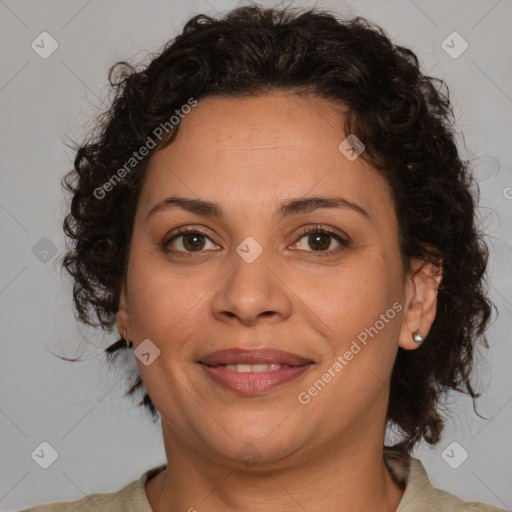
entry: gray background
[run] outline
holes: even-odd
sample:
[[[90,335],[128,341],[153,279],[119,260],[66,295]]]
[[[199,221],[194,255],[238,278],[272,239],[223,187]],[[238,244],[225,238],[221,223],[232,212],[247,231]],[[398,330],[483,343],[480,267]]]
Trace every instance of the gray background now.
[[[63,143],[82,139],[97,111],[108,107],[107,68],[118,60],[139,60],[171,38],[190,16],[201,12],[212,14],[237,6],[241,2],[216,0],[182,1],[122,1],[116,0],[28,1],[0,0],[1,70],[0,86],[1,158],[0,226],[1,242],[0,303],[2,336],[0,430],[0,511],[12,511],[44,502],[77,499],[93,492],[114,492],[150,468],[166,461],[158,423],[152,424],[141,409],[121,398],[126,385],[123,372],[108,371],[101,351],[110,341],[99,332],[76,324],[73,316],[70,280],[59,273],[58,260],[65,248],[61,225],[67,207],[58,181],[72,165],[73,154]],[[512,506],[512,388],[511,384],[512,278],[511,267],[512,217],[511,114],[512,110],[511,35],[512,4],[510,0],[452,1],[396,0],[392,1],[356,0],[342,3],[317,2],[318,6],[351,15],[360,14],[381,25],[395,41],[416,50],[424,70],[447,81],[465,143],[459,138],[463,157],[473,159],[481,190],[480,217],[490,237],[492,256],[490,271],[491,294],[500,311],[489,332],[491,351],[482,353],[475,384],[484,392],[477,409],[489,422],[474,415],[471,400],[465,396],[450,396],[449,407],[454,416],[435,450],[420,444],[414,454],[423,461],[433,485],[466,499],[482,501],[510,510]],[[455,30],[470,44],[467,50],[456,59],[447,54],[440,43]],[[42,469],[30,455],[45,440],[58,452],[58,459],[47,469]],[[45,30],[58,42],[58,49],[44,60],[30,45]],[[470,456],[455,470],[445,462],[442,452],[455,440]],[[67,363],[53,354],[86,358],[85,363]]]

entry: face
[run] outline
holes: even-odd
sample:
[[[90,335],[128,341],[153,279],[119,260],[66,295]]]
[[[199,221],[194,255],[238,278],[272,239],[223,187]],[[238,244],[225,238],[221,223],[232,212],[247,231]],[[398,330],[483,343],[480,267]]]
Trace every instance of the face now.
[[[354,446],[373,438],[382,444],[390,376],[398,348],[415,349],[412,333],[419,327],[425,337],[435,316],[435,286],[428,285],[428,274],[406,275],[399,253],[397,218],[388,185],[362,158],[350,159],[339,147],[344,138],[340,114],[333,104],[313,96],[299,97],[291,93],[273,93],[254,98],[205,98],[183,119],[176,140],[151,156],[136,212],[126,281],[123,287],[116,324],[124,337],[133,341],[135,352],[142,343],[148,364],[136,359],[145,387],[160,413],[167,436],[196,449],[202,455],[238,465],[245,454],[267,464],[291,463],[326,450],[341,439]],[[248,367],[229,368],[208,356],[216,350],[231,349],[278,349],[302,357],[300,365],[251,368],[251,377],[237,372]],[[213,203],[182,203],[169,197]]]

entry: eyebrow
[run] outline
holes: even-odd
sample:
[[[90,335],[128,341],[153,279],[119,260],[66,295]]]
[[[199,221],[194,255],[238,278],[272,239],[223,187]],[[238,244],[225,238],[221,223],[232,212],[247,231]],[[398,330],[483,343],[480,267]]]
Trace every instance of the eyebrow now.
[[[286,201],[281,204],[277,211],[277,217],[279,220],[290,215],[310,212],[319,209],[349,209],[358,213],[370,221],[372,221],[371,217],[365,209],[358,205],[343,198],[337,197],[306,197]],[[226,216],[222,207],[219,203],[196,199],[191,199],[175,196],[171,196],[160,201],[155,205],[151,209],[147,214],[146,219],[157,212],[174,207],[178,207],[193,214],[214,217],[224,221]]]

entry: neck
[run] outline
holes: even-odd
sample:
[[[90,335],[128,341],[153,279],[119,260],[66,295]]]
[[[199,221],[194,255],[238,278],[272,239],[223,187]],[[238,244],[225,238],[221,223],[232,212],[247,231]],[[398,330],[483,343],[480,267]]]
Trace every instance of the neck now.
[[[318,451],[304,456],[300,464],[282,466],[277,469],[269,467],[264,469],[246,468],[242,469],[212,460],[193,450],[188,450],[177,440],[173,442],[172,432],[163,425],[168,464],[167,468],[148,482],[146,486],[146,492],[153,512],[168,512],[204,510],[263,512],[275,511],[277,507],[284,512],[318,512],[328,510],[359,512],[370,510],[381,512],[395,512],[404,492],[393,479],[383,460],[383,438],[377,443],[369,444],[367,439],[360,443],[352,443],[348,446],[325,446],[323,454]]]

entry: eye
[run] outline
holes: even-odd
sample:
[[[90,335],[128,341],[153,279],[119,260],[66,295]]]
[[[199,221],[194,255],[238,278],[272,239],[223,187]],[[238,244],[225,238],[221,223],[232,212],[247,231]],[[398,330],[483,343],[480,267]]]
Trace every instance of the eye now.
[[[320,226],[315,226],[306,230],[301,233],[300,240],[306,239],[306,244],[314,250],[312,252],[326,253],[326,255],[335,253],[339,250],[328,250],[331,246],[333,239],[340,245],[344,247],[350,247],[350,239],[344,237],[340,234]],[[301,247],[299,247],[300,250],[308,250]],[[300,245],[300,241],[294,245]]]
[[[163,249],[168,252],[180,253],[184,255],[189,255],[192,253],[200,253],[207,249],[206,244],[210,242],[215,250],[220,248],[212,242],[206,232],[196,227],[184,227],[179,229],[171,236],[165,239],[162,245]],[[346,247],[350,247],[350,237],[345,237],[338,233],[320,226],[314,226],[301,232],[299,241],[307,237],[306,242],[313,250],[309,251],[300,246],[301,242],[296,242],[293,246],[299,246],[298,249],[308,252],[324,253],[326,255],[337,253],[340,250],[330,250],[333,240],[341,246]]]
[[[218,248],[209,238],[207,234],[198,228],[187,227],[185,228],[179,228],[177,232],[170,237],[165,239],[162,245],[165,250],[169,252],[169,247],[175,244],[174,248],[178,250],[170,250],[170,252],[186,253],[203,252],[208,240],[213,246],[213,248]]]

